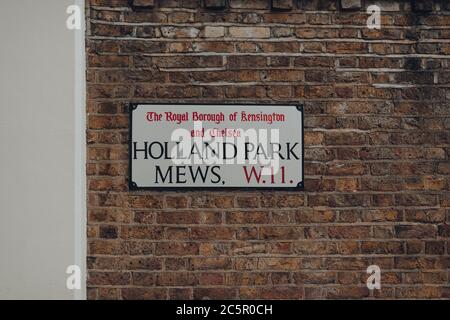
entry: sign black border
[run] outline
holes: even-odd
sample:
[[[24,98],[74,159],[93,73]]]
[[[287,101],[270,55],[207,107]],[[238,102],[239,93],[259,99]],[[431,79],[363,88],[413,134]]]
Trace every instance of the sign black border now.
[[[176,103],[160,102],[162,103],[154,102],[149,103],[145,102],[134,102],[129,104],[129,113],[128,156],[128,183],[129,191],[180,191],[190,192],[189,188],[199,191],[206,190],[211,191],[215,190],[220,191],[228,190],[251,191],[255,192],[259,190],[264,191],[270,190],[277,191],[304,191],[304,157],[305,153],[304,138],[304,103],[288,103],[282,104],[260,103],[256,102],[250,103],[218,103],[212,102],[206,103],[190,102]],[[302,172],[301,181],[294,187],[232,187],[223,186],[217,187],[194,186],[158,187],[141,187],[136,185],[132,180],[132,127],[132,117],[133,111],[140,105],[198,105],[205,106],[209,105],[220,106],[274,106],[285,107],[290,106],[295,107],[301,114],[302,125],[300,130],[302,145]]]

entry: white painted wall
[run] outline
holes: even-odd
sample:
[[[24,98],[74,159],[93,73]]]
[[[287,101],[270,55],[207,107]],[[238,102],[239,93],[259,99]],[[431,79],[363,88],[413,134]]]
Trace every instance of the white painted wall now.
[[[84,8],[83,1],[67,0],[19,0],[9,1],[1,0],[0,5],[0,226],[0,299],[63,299],[84,298],[84,282],[81,290],[67,290],[66,285],[66,266],[78,263],[84,271],[85,251],[85,199],[84,88],[84,30],[73,31],[66,28],[66,6],[77,4]]]

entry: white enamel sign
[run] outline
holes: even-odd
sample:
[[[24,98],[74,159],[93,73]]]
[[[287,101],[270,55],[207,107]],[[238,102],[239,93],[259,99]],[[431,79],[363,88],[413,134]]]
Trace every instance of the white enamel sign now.
[[[130,134],[129,157],[130,172],[129,183],[130,189],[165,188],[303,188],[303,107],[298,105],[209,105],[187,104],[131,104],[130,109]]]

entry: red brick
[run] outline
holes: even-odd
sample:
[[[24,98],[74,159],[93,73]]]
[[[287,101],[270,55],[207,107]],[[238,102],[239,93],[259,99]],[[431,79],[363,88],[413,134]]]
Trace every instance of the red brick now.
[[[193,294],[194,299],[198,300],[207,299],[235,299],[236,297],[236,289],[232,288],[222,287],[210,287],[206,288],[196,287]]]
[[[369,237],[370,235],[370,227],[368,226],[331,226],[329,227],[328,228],[328,233],[331,238],[335,238],[356,239],[364,239]]]
[[[130,280],[131,278],[130,273],[114,272],[94,272],[92,271],[88,273],[87,285],[128,285],[130,284]]]
[[[437,231],[435,226],[431,225],[396,225],[395,228],[396,235],[400,238],[435,238],[437,234]]]
[[[181,255],[179,256],[188,255],[194,255],[198,254],[199,250],[199,244],[197,243],[189,243],[181,242],[183,243],[173,242],[163,242],[161,243],[157,243],[155,244],[156,250],[156,255]]]
[[[190,264],[190,268],[193,270],[204,270],[225,269],[230,269],[231,267],[232,262],[230,258],[225,257],[209,258],[203,258],[197,257],[199,258],[192,258]]]
[[[147,7],[152,8],[154,5],[154,0],[132,0],[133,6],[140,7]]]
[[[165,288],[133,288],[129,287],[131,288],[122,288],[121,291],[121,295],[124,300],[163,300],[167,299],[167,289]]]

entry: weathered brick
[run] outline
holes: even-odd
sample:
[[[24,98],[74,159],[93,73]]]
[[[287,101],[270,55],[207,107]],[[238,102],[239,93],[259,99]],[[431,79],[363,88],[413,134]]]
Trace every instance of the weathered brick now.
[[[230,258],[224,257],[220,257],[215,258],[192,258],[190,262],[190,269],[193,270],[202,270],[225,269],[229,269],[231,266],[232,262]]]
[[[264,0],[256,0],[252,1],[240,0],[229,0],[229,3],[231,8],[242,9],[266,9],[268,6],[268,1]]]
[[[270,218],[269,213],[270,212],[258,211],[236,211],[232,212],[226,213],[226,217],[225,219],[227,224],[253,224],[268,223]]]
[[[437,234],[437,230],[435,226],[431,225],[396,225],[395,228],[396,235],[400,238],[435,238]]]
[[[94,255],[96,254],[117,255],[124,254],[125,252],[125,245],[124,243],[119,241],[101,240],[90,240],[88,246],[89,253]]]
[[[437,210],[429,209],[427,210],[406,210],[405,213],[405,221],[415,222],[426,223],[441,223],[445,221],[445,211],[443,210]]]
[[[303,228],[295,227],[269,226],[271,227],[261,227],[259,231],[259,235],[261,239],[270,240],[276,239],[277,240],[294,240],[304,238],[304,232]]]
[[[425,244],[425,253],[428,254],[439,255],[443,255],[445,252],[445,242],[443,241],[427,241]]]
[[[199,244],[197,243],[189,243],[181,242],[183,243],[172,242],[166,243],[168,242],[162,242],[164,243],[159,243],[155,244],[156,250],[155,254],[158,255],[194,255],[198,254],[199,250]]]
[[[309,223],[328,222],[332,222],[336,220],[337,213],[335,211],[331,210],[300,210],[295,212],[296,221],[300,223]]]
[[[328,233],[331,238],[335,238],[356,239],[361,239],[368,238],[370,235],[370,227],[366,226],[331,226],[329,227],[328,228]]]
[[[217,239],[232,239],[234,235],[234,230],[230,228],[222,227],[216,226],[218,227],[199,227],[191,228],[191,235],[192,239],[200,240]]]
[[[220,287],[213,288],[215,287],[210,287],[206,288],[196,287],[193,294],[194,299],[198,300],[207,299],[235,299],[236,295],[236,289],[232,288]]]
[[[400,195],[396,195],[395,197],[397,205],[412,206],[432,206],[436,205],[437,201],[437,200],[435,195],[423,194],[404,194]]]
[[[335,299],[357,298],[361,298],[368,297],[370,293],[369,294],[369,290],[366,286],[362,287],[342,286],[340,287],[332,287],[327,289],[327,297]]]
[[[214,38],[223,37],[225,33],[225,28],[223,27],[209,26],[205,26],[204,31],[204,36],[208,38]]]
[[[227,0],[204,0],[204,4],[205,8],[210,9],[221,9],[225,8]]]
[[[87,281],[88,285],[128,285],[130,284],[130,280],[131,278],[130,273],[114,272],[92,272],[92,271],[88,273],[88,277]]]
[[[277,10],[291,10],[293,7],[293,0],[271,0],[271,5],[272,9]]]
[[[401,242],[380,242],[370,241],[366,241],[361,243],[361,249],[363,253],[372,254],[400,254],[404,253],[403,247],[403,243]]]
[[[328,170],[328,174],[333,175],[361,175],[364,173],[365,169],[362,163],[337,163],[335,164],[330,164]]]
[[[359,9],[362,7],[362,3],[361,0],[340,0],[341,4],[341,8],[344,9]]]
[[[444,237],[450,237],[450,224],[442,224],[438,226],[439,234],[439,236]]]
[[[270,34],[270,29],[266,27],[229,27],[228,31],[230,35],[231,36],[237,38],[269,38]]]
[[[166,212],[158,214],[156,219],[157,223],[162,224],[196,224],[200,222],[200,214],[197,212],[186,212],[182,211],[184,212]]]
[[[155,0],[132,0],[132,2],[133,6],[138,7],[153,8],[155,4]]]
[[[198,28],[192,27],[178,27],[169,26],[165,27],[161,27],[161,33],[163,37],[168,38],[195,38],[199,35],[200,31]]]
[[[267,270],[298,270],[301,266],[301,260],[298,258],[291,258],[284,257],[280,258],[259,258],[258,261],[258,266],[257,264],[258,269]]]
[[[100,237],[103,238],[112,239],[117,238],[118,234],[118,231],[116,226],[100,226]]]
[[[165,288],[135,288],[129,287],[131,288],[122,288],[121,291],[121,295],[124,300],[162,300],[167,299],[167,289]]]
[[[160,259],[151,257],[150,258],[144,257],[132,257],[128,259],[123,262],[127,264],[127,268],[130,270],[160,270],[162,267],[162,263]]]
[[[131,26],[118,25],[104,24],[94,24],[92,28],[92,33],[97,36],[118,37],[122,37],[131,36],[133,32],[133,27]]]
[[[117,288],[98,288],[98,299],[101,300],[115,300],[119,299],[119,294],[120,296],[119,289]]]
[[[121,237],[127,239],[157,239],[163,235],[164,231],[165,230],[161,227],[157,226],[123,226],[121,232]]]
[[[388,209],[380,209],[376,210],[369,210],[363,213],[363,220],[366,221],[374,222],[393,221],[401,221],[402,217],[401,211],[400,210]]]
[[[426,11],[432,11],[433,9],[433,3],[432,1],[420,0],[413,0],[411,1],[412,9],[413,11],[417,11],[421,12]]]
[[[279,195],[275,194],[264,194],[261,200],[261,207],[272,207],[291,208],[301,207],[304,203],[304,195],[300,194],[283,194]]]

